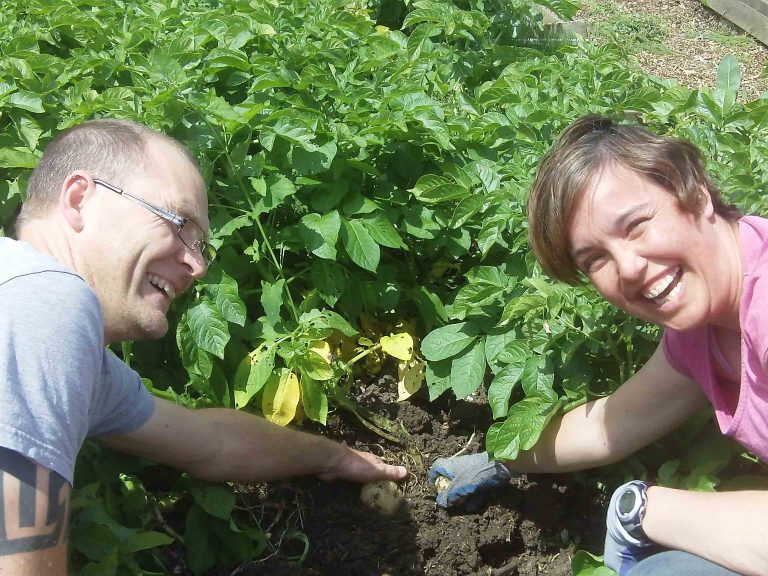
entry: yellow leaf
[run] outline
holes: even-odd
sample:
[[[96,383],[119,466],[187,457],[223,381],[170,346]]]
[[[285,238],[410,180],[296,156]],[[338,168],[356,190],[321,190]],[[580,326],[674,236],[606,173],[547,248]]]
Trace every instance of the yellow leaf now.
[[[387,336],[381,338],[380,343],[384,352],[400,360],[409,361],[413,356],[413,340],[409,333],[400,333]]]
[[[402,401],[408,398],[417,392],[421,387],[425,379],[425,362],[417,358],[407,362],[403,361],[398,363],[398,401]]]
[[[300,398],[300,387],[298,377],[291,371],[285,370],[280,376],[274,375],[267,381],[264,390],[262,404],[262,410],[266,419],[284,427],[294,419]]]
[[[325,341],[316,341],[312,342],[309,349],[321,357],[329,364],[330,364],[333,358],[330,344]]]

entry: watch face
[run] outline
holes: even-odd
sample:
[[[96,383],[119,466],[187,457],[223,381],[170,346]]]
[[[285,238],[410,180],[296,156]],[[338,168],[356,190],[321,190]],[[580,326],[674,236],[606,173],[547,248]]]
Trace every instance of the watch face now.
[[[618,503],[618,509],[621,514],[624,515],[630,514],[634,509],[637,501],[637,495],[635,491],[628,488],[621,496]]]

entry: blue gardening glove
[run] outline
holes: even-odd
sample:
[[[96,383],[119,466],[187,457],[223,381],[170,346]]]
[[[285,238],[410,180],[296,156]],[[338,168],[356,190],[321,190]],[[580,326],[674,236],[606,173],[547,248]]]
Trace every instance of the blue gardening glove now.
[[[479,508],[484,497],[483,493],[493,488],[507,483],[512,476],[511,472],[500,462],[490,460],[487,451],[475,454],[436,459],[428,473],[429,482],[434,484],[441,476],[451,480],[446,489],[437,492],[436,503],[443,508],[450,508],[463,505],[468,511],[474,511]]]
[[[645,512],[647,484],[640,481],[632,481],[621,486],[613,493],[608,509],[606,521],[607,531],[604,550],[604,564],[615,571],[621,576],[625,576],[639,562],[649,556],[660,551],[660,547],[647,538],[641,527],[641,522]]]

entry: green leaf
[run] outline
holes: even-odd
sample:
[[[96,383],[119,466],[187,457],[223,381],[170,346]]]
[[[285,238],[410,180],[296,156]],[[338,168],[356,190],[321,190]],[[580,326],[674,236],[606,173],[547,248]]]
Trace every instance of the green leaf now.
[[[718,67],[716,98],[721,105],[723,118],[729,114],[737,99],[741,78],[739,60],[732,54],[728,54],[722,58]]]
[[[495,286],[478,283],[473,283],[463,287],[456,296],[452,310],[452,316],[457,319],[463,319],[467,314],[478,315],[484,315],[482,307],[501,299],[504,291]]]
[[[426,203],[438,203],[456,200],[468,197],[470,193],[468,189],[441,176],[432,174],[428,174],[419,178],[414,187],[409,190],[419,201]]]
[[[377,244],[395,249],[406,248],[400,235],[391,223],[382,212],[378,212],[364,216],[362,221],[371,236]]]
[[[250,401],[263,387],[275,367],[275,346],[271,343],[266,343],[261,345],[250,354],[246,355],[238,366],[235,374],[234,385],[235,390],[234,395],[236,408],[240,409],[246,406]]]
[[[459,355],[453,358],[451,366],[451,386],[457,398],[462,399],[466,398],[475,392],[482,384],[486,366],[484,340],[482,339],[477,339],[463,352]]]
[[[217,306],[207,298],[203,298],[198,304],[188,309],[187,314],[187,324],[196,343],[200,348],[223,359],[224,355],[224,350],[230,338],[228,327]]]
[[[347,281],[345,273],[341,267],[331,261],[313,261],[310,270],[312,282],[319,292],[320,297],[330,306],[335,306],[344,291]]]
[[[337,330],[347,337],[351,337],[356,335],[359,332],[351,326],[342,316],[332,311],[325,310],[322,314],[327,326],[332,329]]]
[[[337,147],[334,142],[330,142],[312,151],[308,151],[302,147],[295,147],[292,151],[293,168],[301,175],[314,175],[329,170],[334,159],[337,153]]]
[[[70,544],[76,550],[83,554],[92,561],[98,562],[107,558],[110,554],[115,552],[120,547],[122,543],[118,536],[105,526],[94,523],[74,526],[69,535]]]
[[[295,194],[296,188],[292,181],[287,178],[281,176],[276,179],[270,184],[269,189],[272,196],[272,206],[278,205],[282,200],[291,195]]]
[[[184,314],[177,327],[177,345],[181,354],[182,363],[192,379],[206,380],[210,378],[213,368],[213,363],[209,353],[202,349],[198,344],[192,332],[188,322],[188,315]]]
[[[363,268],[372,272],[376,271],[380,257],[380,250],[378,245],[373,239],[367,230],[364,224],[359,220],[352,220],[342,219],[343,225],[341,231],[342,241],[348,254],[354,263]]]
[[[285,117],[279,119],[271,129],[276,134],[290,143],[301,147],[310,152],[318,151],[318,147],[311,142],[315,137],[315,132],[307,127],[301,126],[294,122],[292,118]]]
[[[444,305],[438,296],[422,285],[412,296],[421,314],[422,318],[428,331],[435,325],[441,325],[449,320],[447,312]]]
[[[212,529],[211,517],[198,505],[192,505],[187,514],[185,526],[184,537],[187,563],[194,574],[200,575],[217,564],[217,551],[219,544]]]
[[[206,284],[206,289],[214,299],[217,307],[221,313],[222,317],[228,321],[239,325],[244,326],[246,318],[246,308],[238,293],[237,281],[222,271],[217,271],[215,284]]]
[[[209,515],[226,520],[230,518],[235,505],[235,495],[230,487],[218,484],[213,484],[196,481],[191,484],[190,490],[195,502]]]
[[[525,398],[511,407],[506,420],[502,423],[493,424],[488,432],[486,446],[492,457],[499,460],[513,460],[517,458],[520,450],[528,450],[535,445],[549,420],[561,410],[561,403],[558,399],[554,399],[537,396]]]
[[[553,393],[554,374],[551,364],[547,362],[545,357],[541,356],[529,356],[525,362],[522,377],[523,386],[526,396],[530,396],[537,395],[541,396],[552,397]]]
[[[341,218],[338,211],[334,210],[324,215],[320,215],[315,213],[306,214],[301,220],[299,227],[299,234],[308,250],[318,256],[325,259],[335,260],[337,256],[335,245],[336,245],[341,225]]]
[[[426,369],[426,378],[429,394],[430,401],[437,399],[442,393],[451,388],[451,376],[452,360],[443,360],[428,363]]]
[[[460,200],[454,210],[449,227],[453,229],[463,226],[469,219],[480,211],[487,199],[483,194],[475,194]]]
[[[469,346],[476,338],[479,333],[479,328],[476,324],[469,322],[462,322],[441,327],[429,333],[423,340],[421,344],[421,351],[425,358],[431,362],[447,359],[461,352]]]
[[[596,556],[584,550],[578,550],[573,556],[571,562],[571,567],[573,576],[615,576],[615,572],[604,565],[602,556]]]
[[[166,545],[175,541],[166,534],[155,531],[141,532],[133,536],[126,542],[122,545],[122,552],[127,553],[132,553],[157,547]]]
[[[280,313],[283,303],[283,289],[285,284],[285,280],[281,279],[274,283],[262,282],[262,289],[261,302],[267,316],[267,320],[271,326],[275,326],[280,320]]]
[[[255,211],[255,215],[271,211],[278,206],[288,197],[296,194],[296,188],[293,182],[284,176],[273,176],[268,179],[267,183],[267,188],[265,196],[256,204]]]
[[[328,399],[326,394],[321,385],[306,375],[301,379],[302,395],[302,401],[305,413],[310,419],[323,425],[327,424],[328,404]]]
[[[25,148],[0,148],[0,168],[19,168],[32,169],[37,165],[39,158],[37,155]]]
[[[19,90],[9,96],[6,102],[12,107],[18,108],[24,110],[35,113],[46,113],[42,101],[40,97],[32,93],[25,90]]]
[[[494,329],[486,336],[486,358],[490,367],[495,374],[501,370],[503,364],[513,363],[506,360],[502,360],[500,357],[507,345],[515,341],[516,335],[513,330],[499,329]]]
[[[496,375],[489,386],[488,391],[488,400],[491,407],[494,419],[506,417],[509,410],[509,402],[512,392],[522,376],[524,368],[524,364],[509,364],[500,370]]]
[[[504,308],[499,324],[501,326],[508,324],[512,320],[519,318],[532,311],[537,310],[546,306],[546,298],[538,294],[525,294],[511,299]]]
[[[298,365],[303,375],[307,375],[314,380],[323,381],[332,379],[335,375],[333,370],[326,360],[316,353],[308,349],[305,353],[298,356]]]

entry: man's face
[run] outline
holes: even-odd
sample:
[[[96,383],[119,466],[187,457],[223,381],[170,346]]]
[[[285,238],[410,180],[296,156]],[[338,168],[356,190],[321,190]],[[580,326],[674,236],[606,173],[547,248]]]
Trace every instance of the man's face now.
[[[88,209],[85,232],[82,236],[81,245],[87,257],[85,276],[98,295],[104,316],[105,338],[108,343],[122,340],[156,338],[163,336],[169,330],[166,315],[173,298],[189,288],[192,283],[203,276],[207,269],[201,253],[186,246],[179,237],[177,226],[154,214],[141,204],[97,185],[94,200]],[[163,141],[155,140],[147,146],[145,166],[139,168],[135,174],[126,174],[121,182],[108,182],[131,194],[198,223],[207,236],[208,231],[207,200],[201,177],[193,165],[177,150]],[[190,222],[185,226],[195,226]]]

